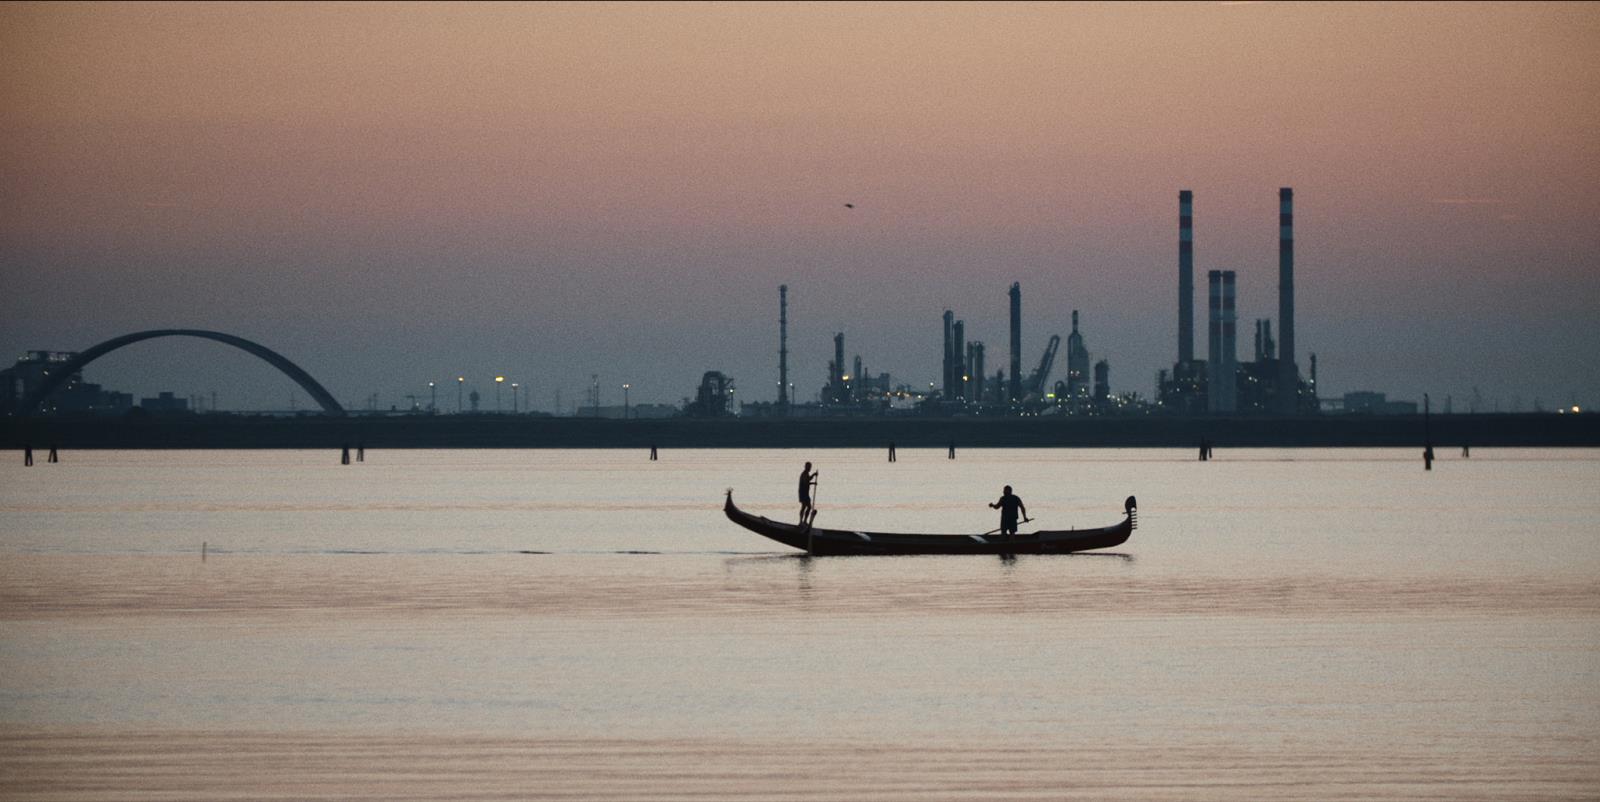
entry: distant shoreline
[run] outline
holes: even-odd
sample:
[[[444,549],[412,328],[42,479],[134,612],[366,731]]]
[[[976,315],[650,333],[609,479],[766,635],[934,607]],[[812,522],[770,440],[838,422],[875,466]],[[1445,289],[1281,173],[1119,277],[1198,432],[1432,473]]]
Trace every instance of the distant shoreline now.
[[[304,417],[292,418],[200,415],[164,418],[0,418],[0,443],[6,448],[193,449],[324,448],[612,448],[886,448],[892,441],[898,448],[1156,447],[1195,448],[1203,437],[1217,447],[1423,447],[1423,416],[1328,415],[1305,417],[917,418],[733,419],[670,419],[628,420],[491,415]],[[1526,414],[1433,415],[1428,425],[1434,447],[1600,447],[1600,414]]]

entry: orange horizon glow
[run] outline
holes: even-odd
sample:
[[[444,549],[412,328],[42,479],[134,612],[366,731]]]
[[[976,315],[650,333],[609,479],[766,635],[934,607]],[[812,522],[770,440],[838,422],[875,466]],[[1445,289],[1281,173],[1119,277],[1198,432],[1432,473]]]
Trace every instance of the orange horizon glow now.
[[[355,309],[377,331],[444,319],[489,332],[520,317],[545,323],[541,364],[576,377],[591,372],[562,351],[649,349],[594,319],[667,320],[637,371],[657,387],[689,381],[653,367],[701,338],[688,324],[736,298],[749,345],[716,362],[767,386],[769,289],[788,280],[819,331],[850,330],[875,363],[920,380],[932,351],[912,331],[951,306],[983,337],[1005,283],[1023,281],[1039,340],[1079,307],[1131,377],[1171,364],[1175,192],[1196,190],[1197,268],[1240,269],[1242,315],[1271,317],[1275,189],[1295,186],[1301,219],[1302,341],[1369,363],[1387,348],[1349,329],[1417,314],[1443,348],[1459,310],[1495,305],[1522,321],[1557,307],[1580,332],[1568,356],[1598,344],[1595,217],[1600,216],[1600,10],[1589,4],[233,4],[11,4],[0,9],[6,282],[7,345],[31,338],[82,340],[38,310],[70,284],[97,310],[113,309],[110,335],[214,306],[214,316],[271,323],[259,308],[290,308],[311,329]],[[485,364],[510,365],[511,352],[484,355]]]

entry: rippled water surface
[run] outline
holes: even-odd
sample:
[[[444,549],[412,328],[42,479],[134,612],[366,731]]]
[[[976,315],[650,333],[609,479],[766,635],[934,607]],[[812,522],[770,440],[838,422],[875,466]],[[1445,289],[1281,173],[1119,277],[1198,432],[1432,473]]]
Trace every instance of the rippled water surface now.
[[[1600,799],[1600,451],[1481,450],[1423,469],[1412,450],[1221,451],[1207,464],[1186,451],[1138,450],[920,451],[903,449],[893,465],[879,451],[664,451],[658,463],[635,451],[374,451],[350,467],[328,452],[66,452],[62,464],[0,465],[0,794],[5,799],[484,799]],[[1115,553],[1028,557],[804,558],[727,522],[720,510],[726,488],[745,509],[792,520],[795,477],[805,459],[821,467],[818,525],[877,530],[981,532],[998,525],[986,505],[1011,483],[1043,528],[1098,527],[1119,521],[1124,497],[1138,496],[1141,528]]]

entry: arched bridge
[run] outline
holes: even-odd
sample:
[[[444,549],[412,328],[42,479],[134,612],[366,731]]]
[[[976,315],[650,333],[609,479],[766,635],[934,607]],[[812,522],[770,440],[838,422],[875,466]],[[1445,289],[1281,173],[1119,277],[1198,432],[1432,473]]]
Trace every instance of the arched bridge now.
[[[326,413],[333,415],[344,415],[345,411],[329,392],[305,371],[276,352],[249,340],[220,332],[186,329],[165,329],[139,332],[110,339],[80,353],[73,359],[52,370],[50,374],[21,404],[19,414],[30,415],[41,401],[89,363],[110,352],[134,343],[159,337],[182,336],[212,340],[236,347],[262,359],[289,377],[310,394]]]

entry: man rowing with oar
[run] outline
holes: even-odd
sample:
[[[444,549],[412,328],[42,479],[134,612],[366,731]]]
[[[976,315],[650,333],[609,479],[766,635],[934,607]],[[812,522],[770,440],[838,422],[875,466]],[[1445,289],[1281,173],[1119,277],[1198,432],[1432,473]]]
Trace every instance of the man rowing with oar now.
[[[1000,533],[1003,537],[1017,534],[1019,510],[1024,519],[1027,515],[1025,505],[1019,497],[1013,494],[1011,486],[1007,485],[1003,489],[1003,493],[999,500],[989,505],[992,509],[1001,509]]]
[[[812,463],[806,462],[799,478],[798,493],[801,507],[799,521],[803,525],[809,524],[815,513],[811,493],[811,488],[816,485],[819,472],[812,472]]]

